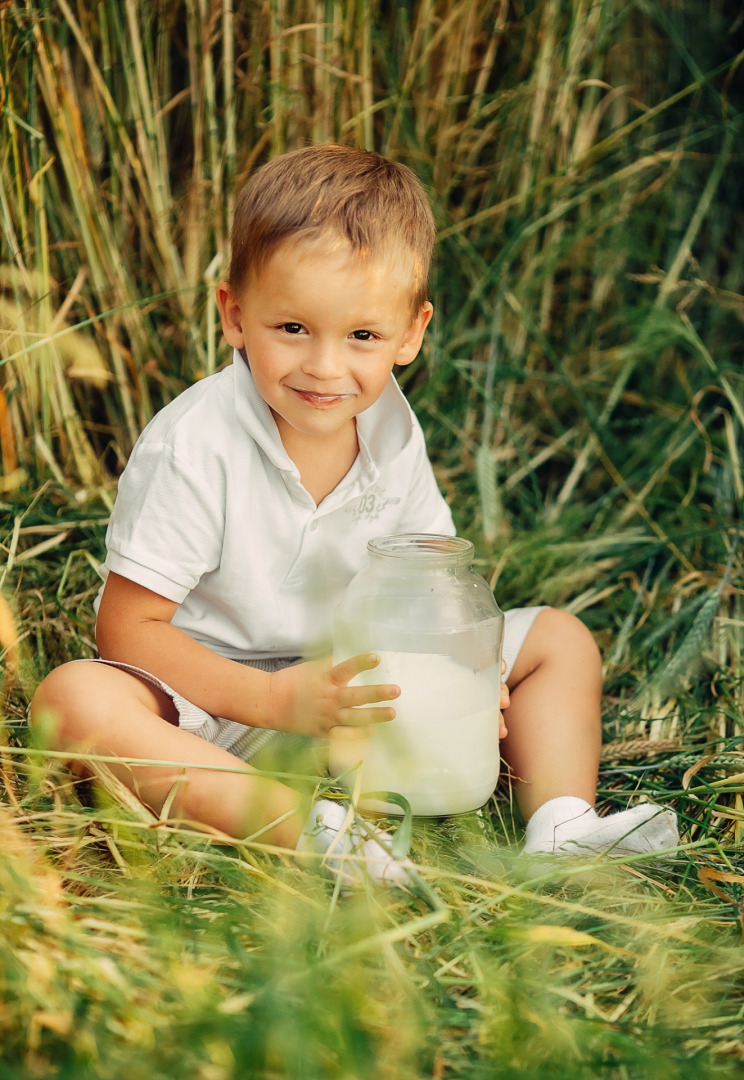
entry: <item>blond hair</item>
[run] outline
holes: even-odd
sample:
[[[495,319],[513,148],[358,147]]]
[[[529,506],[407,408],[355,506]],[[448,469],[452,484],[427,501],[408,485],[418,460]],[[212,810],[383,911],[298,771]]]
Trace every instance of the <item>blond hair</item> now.
[[[428,298],[428,278],[435,233],[432,211],[420,181],[410,169],[373,152],[340,145],[322,145],[295,150],[269,161],[250,176],[238,195],[232,230],[232,250],[228,282],[232,291],[238,291],[252,271],[259,269],[282,242],[291,239],[319,239],[336,234],[348,241],[356,257],[407,251],[413,256],[412,310],[417,313]]]

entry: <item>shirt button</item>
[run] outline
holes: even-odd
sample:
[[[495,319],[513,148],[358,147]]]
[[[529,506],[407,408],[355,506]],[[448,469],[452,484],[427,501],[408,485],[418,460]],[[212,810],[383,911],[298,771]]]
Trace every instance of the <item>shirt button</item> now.
[[[312,532],[316,530],[318,526],[318,522],[317,521],[313,521],[310,527]]]

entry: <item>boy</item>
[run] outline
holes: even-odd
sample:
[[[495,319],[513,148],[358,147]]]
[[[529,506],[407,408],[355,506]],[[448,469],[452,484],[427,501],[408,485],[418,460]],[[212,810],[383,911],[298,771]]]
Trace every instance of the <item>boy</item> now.
[[[345,847],[381,881],[406,881],[405,867],[391,858],[384,833],[365,840],[363,824],[344,834],[346,807],[325,799],[308,808],[299,792],[253,770],[211,771],[251,760],[270,741],[358,737],[363,724],[393,722],[397,686],[351,686],[354,675],[377,666],[376,656],[359,656],[334,667],[327,657],[331,612],[351,577],[364,563],[369,538],[403,532],[454,533],[453,521],[428,464],[421,430],[392,376],[393,367],[414,361],[433,310],[426,291],[435,227],[425,194],[411,171],[372,153],[340,146],[305,148],[275,159],[254,173],[238,197],[229,278],[216,289],[224,336],[234,351],[232,366],[190,388],[157,415],[140,438],[123,475],[107,536],[106,578],[100,599],[96,632],[100,660],[69,663],[47,676],[33,699],[32,721],[42,713],[55,717],[56,743],[60,749],[184,765],[120,765],[115,773],[158,813],[171,795],[170,813],[240,838],[252,835],[285,848],[324,855],[326,866],[341,873]],[[673,813],[645,804],[601,820],[593,809],[600,743],[601,665],[592,637],[575,617],[546,607],[509,611],[505,644],[509,732],[502,741],[527,827],[526,851],[653,850],[674,846],[678,837]]]

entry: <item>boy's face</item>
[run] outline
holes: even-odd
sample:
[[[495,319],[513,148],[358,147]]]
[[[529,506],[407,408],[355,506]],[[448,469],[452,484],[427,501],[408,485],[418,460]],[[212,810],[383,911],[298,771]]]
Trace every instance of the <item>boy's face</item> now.
[[[394,365],[410,363],[416,357],[433,308],[427,303],[416,315],[411,315],[412,258],[401,251],[386,257],[355,258],[346,240],[334,243],[289,241],[281,245],[258,272],[234,295],[224,283],[216,291],[226,340],[234,347],[245,350],[257,389],[270,407],[284,441],[290,432],[312,437],[346,433],[356,416],[375,402],[384,389]]]

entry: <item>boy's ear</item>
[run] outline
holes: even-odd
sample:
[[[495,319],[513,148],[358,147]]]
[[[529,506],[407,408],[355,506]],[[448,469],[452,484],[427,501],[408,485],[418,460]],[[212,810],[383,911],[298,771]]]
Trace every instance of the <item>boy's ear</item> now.
[[[416,357],[420,350],[425,331],[431,319],[433,312],[433,305],[427,300],[412,319],[403,339],[396,361],[396,365],[403,366],[410,364]]]
[[[242,309],[231,291],[227,282],[221,282],[217,285],[216,294],[216,299],[220,313],[223,334],[228,344],[234,348],[242,349],[245,343],[242,325]]]

